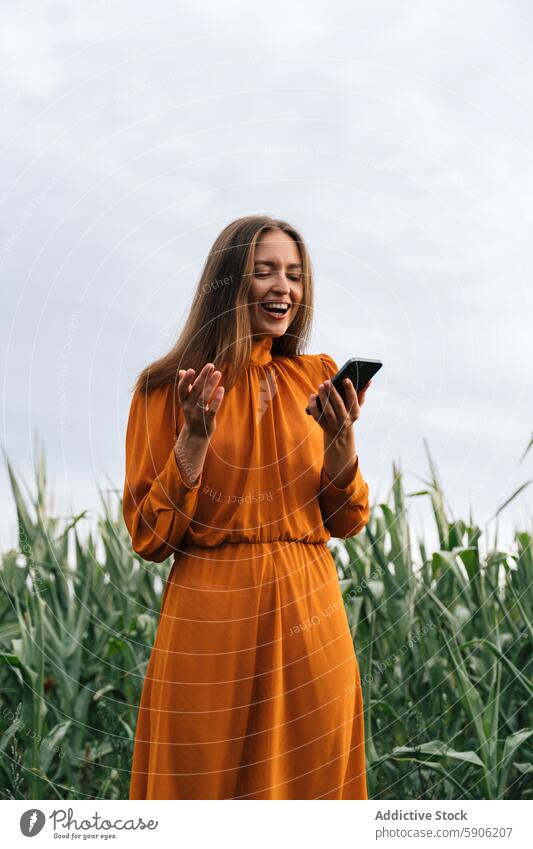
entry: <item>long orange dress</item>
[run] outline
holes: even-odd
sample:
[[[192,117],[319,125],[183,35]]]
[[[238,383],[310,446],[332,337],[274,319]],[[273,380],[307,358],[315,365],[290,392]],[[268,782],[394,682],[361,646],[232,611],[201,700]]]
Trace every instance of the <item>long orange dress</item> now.
[[[129,799],[367,799],[363,709],[360,676],[332,553],[326,544],[331,536],[343,538],[357,534],[369,519],[368,487],[357,464],[352,481],[343,489],[333,485],[323,469],[323,430],[305,411],[309,396],[338,366],[328,354],[271,357],[272,336],[254,341],[251,362],[223,400],[200,478],[192,486],[183,481],[172,446],[184,420],[175,385],[154,390],[145,398],[133,393],[127,429],[123,511],[134,549],[147,561],[160,562],[175,555],[163,596],[156,637],[146,672],[136,728]]]

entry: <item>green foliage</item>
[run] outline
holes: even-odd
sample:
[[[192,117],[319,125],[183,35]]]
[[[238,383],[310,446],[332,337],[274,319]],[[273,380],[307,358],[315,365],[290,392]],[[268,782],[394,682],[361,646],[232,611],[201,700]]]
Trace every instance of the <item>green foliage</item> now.
[[[134,729],[144,674],[157,624],[163,581],[169,570],[169,563],[147,565],[131,550],[131,541],[123,521],[121,503],[115,516],[103,497],[103,514],[98,521],[98,534],[104,556],[98,558],[96,541],[91,534],[83,544],[77,529],[83,513],[61,530],[57,519],[49,516],[46,507],[46,472],[42,454],[36,466],[37,498],[29,507],[8,462],[8,469],[18,517],[19,548],[3,555],[0,572],[3,592],[0,596],[0,792],[4,798],[48,799],[127,798]]]
[[[392,504],[374,505],[369,523],[360,535],[339,544],[339,575],[359,662],[365,701],[369,790],[370,798],[393,799],[512,799],[533,798],[533,726],[531,709],[533,693],[533,549],[531,533],[516,532],[513,549],[507,553],[494,547],[482,552],[480,545],[482,534],[476,524],[450,520],[433,462],[429,456],[431,475],[425,490],[405,495],[400,470],[393,468]],[[418,541],[419,559],[413,560],[405,498],[430,496],[440,549],[428,555],[424,541]],[[346,548],[349,562],[340,557],[341,548]]]
[[[531,721],[533,646],[533,535],[517,531],[511,551],[480,550],[481,531],[474,523],[450,520],[433,462],[428,454],[431,476],[424,490],[406,495],[400,471],[395,467],[388,502],[374,505],[368,526],[355,538],[336,542],[333,549],[363,682],[369,791],[372,798],[474,799],[533,798],[533,730]],[[8,462],[8,470],[18,518],[18,549],[6,553],[1,560],[0,641],[0,795],[13,799],[127,798],[135,721],[145,670],[157,626],[162,588],[172,561],[146,564],[132,551],[119,500],[114,512],[104,497],[97,538],[80,539],[78,526],[85,512],[61,527],[46,506],[46,471],[42,452],[35,468],[37,496],[27,502]],[[414,556],[406,504],[413,497],[430,497],[440,549],[428,555],[423,540]]]

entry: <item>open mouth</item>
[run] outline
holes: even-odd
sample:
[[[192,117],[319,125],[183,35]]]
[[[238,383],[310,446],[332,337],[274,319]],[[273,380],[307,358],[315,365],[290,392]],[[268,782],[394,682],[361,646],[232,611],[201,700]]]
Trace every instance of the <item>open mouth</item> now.
[[[276,302],[272,301],[270,302],[261,302],[260,304],[261,308],[273,318],[281,319],[286,315],[290,308],[290,304],[282,302]]]

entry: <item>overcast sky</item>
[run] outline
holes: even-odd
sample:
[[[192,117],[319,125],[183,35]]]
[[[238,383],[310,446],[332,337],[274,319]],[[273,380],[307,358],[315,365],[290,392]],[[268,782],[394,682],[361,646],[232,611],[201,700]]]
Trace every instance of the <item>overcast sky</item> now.
[[[404,469],[407,491],[419,490],[428,470],[423,441],[426,437],[455,517],[473,515],[482,527],[502,502],[533,473],[533,451],[519,464],[533,428],[532,260],[533,10],[527,2],[369,2],[333,3],[158,2],[4,2],[2,6],[0,266],[3,305],[0,317],[2,364],[2,443],[15,469],[33,487],[34,434],[44,446],[56,512],[100,510],[98,486],[123,488],[124,438],[132,384],[140,369],[171,346],[185,319],[205,256],[219,231],[238,216],[261,213],[285,218],[299,228],[308,242],[314,266],[317,302],[310,353],[327,352],[341,365],[349,356],[380,357],[385,365],[370,390],[355,434],[360,461],[374,503],[388,495],[393,459]],[[531,527],[532,487],[502,515],[500,538],[510,540],[514,527]],[[2,551],[15,543],[16,514],[2,461],[0,539]],[[428,522],[422,503],[412,500],[414,528]]]

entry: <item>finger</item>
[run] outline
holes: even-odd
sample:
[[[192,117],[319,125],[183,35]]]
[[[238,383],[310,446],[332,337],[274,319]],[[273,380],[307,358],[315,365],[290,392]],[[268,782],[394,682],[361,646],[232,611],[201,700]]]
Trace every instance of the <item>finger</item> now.
[[[317,423],[321,415],[321,411],[319,410],[317,402],[318,400],[318,396],[312,393],[309,397],[309,401],[308,405],[312,416]]]
[[[206,411],[206,415],[210,415],[215,416],[222,402],[224,395],[225,390],[223,386],[220,386],[216,391],[213,398],[209,403],[209,409],[210,410]]]
[[[363,388],[360,392],[357,393],[358,397],[358,402],[361,406],[363,404],[365,400],[366,392],[372,382],[372,380],[370,380]]]
[[[203,404],[207,403],[205,399],[207,397],[206,392],[206,384],[214,369],[214,363],[206,363],[203,367],[193,384],[190,395],[191,403],[195,404],[199,402]]]
[[[217,384],[220,380],[222,376],[222,372],[219,370],[213,370],[208,376],[205,385],[206,391],[212,394]]]
[[[337,421],[337,415],[334,410],[330,400],[331,394],[325,384],[319,384],[319,395],[323,409],[323,416],[326,423],[329,428],[333,427]]]
[[[204,381],[202,390],[200,392],[198,399],[196,403],[204,406],[209,405],[211,408],[211,399],[215,388],[219,382],[223,374],[218,370],[215,371],[207,374],[207,376]],[[205,415],[210,411],[208,410],[201,410],[202,414]]]
[[[354,421],[358,414],[358,402],[357,395],[355,388],[351,379],[345,378],[343,381],[343,386],[346,398],[345,405],[346,410],[351,419]]]
[[[222,376],[222,373],[216,369],[211,375],[207,381],[204,391],[204,398],[206,399],[205,403],[211,403],[211,399],[216,388]]]
[[[179,372],[180,378],[178,384],[178,397],[181,405],[186,402],[189,396],[191,385],[191,381],[193,378],[195,371],[194,369],[180,369]]]
[[[346,405],[348,413],[352,421],[356,421],[360,414],[360,407],[358,397],[353,382],[350,378],[345,378],[344,383],[346,394],[348,396]]]
[[[325,383],[326,389],[328,389],[330,394],[330,401],[336,416],[339,422],[345,420],[348,416],[348,408],[339,392],[331,380],[327,380]]]
[[[355,402],[349,403],[349,399],[347,399],[348,405],[352,412],[348,412],[347,407],[342,397],[336,388],[332,381],[326,381],[326,388],[330,387],[331,391],[330,398],[330,402],[335,414],[335,422],[333,426],[338,434],[348,424],[352,425],[355,420],[356,414],[354,411],[354,406]]]

